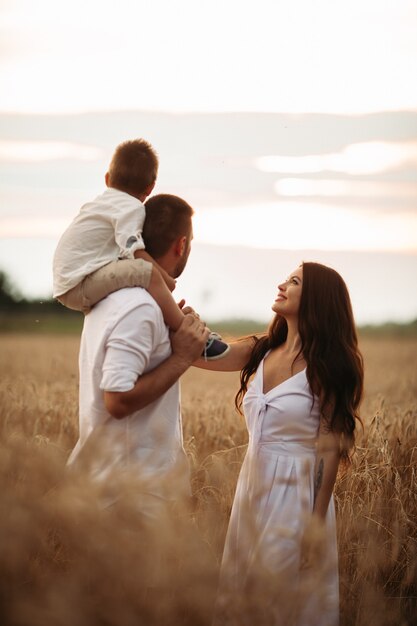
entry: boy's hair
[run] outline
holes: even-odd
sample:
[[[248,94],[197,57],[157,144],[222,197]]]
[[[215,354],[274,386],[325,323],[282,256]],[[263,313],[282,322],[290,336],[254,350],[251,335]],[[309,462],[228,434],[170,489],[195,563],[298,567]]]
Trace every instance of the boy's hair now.
[[[109,185],[114,188],[125,192],[135,196],[143,194],[150,185],[155,182],[158,171],[158,158],[156,153],[150,144],[143,139],[136,139],[123,142],[118,145],[114,153],[108,170],[109,176]]]
[[[173,242],[178,238],[184,236],[191,239],[192,231],[192,216],[194,211],[190,205],[182,199],[177,196],[168,194],[159,194],[150,198],[145,202],[146,216],[142,234],[146,250],[150,255],[156,259],[160,258],[166,253]]]

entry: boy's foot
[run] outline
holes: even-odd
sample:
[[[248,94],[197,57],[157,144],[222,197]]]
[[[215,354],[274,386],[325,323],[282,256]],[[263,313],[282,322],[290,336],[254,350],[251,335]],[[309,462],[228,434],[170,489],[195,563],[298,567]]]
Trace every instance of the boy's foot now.
[[[206,343],[206,345],[202,355],[206,360],[214,360],[219,359],[226,355],[230,351],[230,346],[221,339],[221,337],[217,333],[211,332]]]

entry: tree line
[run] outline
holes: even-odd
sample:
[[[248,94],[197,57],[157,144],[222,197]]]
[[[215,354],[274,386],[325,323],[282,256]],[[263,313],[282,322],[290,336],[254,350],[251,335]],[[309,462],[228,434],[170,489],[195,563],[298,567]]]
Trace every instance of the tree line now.
[[[44,313],[62,315],[79,315],[79,313],[67,309],[52,298],[40,299],[31,299],[25,298],[13,284],[6,272],[0,270],[0,311],[3,315],[9,313],[17,314],[43,312]]]

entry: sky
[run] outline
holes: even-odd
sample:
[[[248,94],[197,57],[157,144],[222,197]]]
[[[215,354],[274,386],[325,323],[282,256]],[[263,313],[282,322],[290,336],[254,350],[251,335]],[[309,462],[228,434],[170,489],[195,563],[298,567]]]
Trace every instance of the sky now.
[[[333,112],[362,113],[366,111],[405,109],[416,106],[416,89],[412,74],[417,48],[415,33],[417,6],[414,0],[350,0],[349,4],[328,0],[259,0],[255,3],[244,0],[129,0],[75,0],[65,4],[50,0],[1,0],[2,55],[0,89],[3,110],[43,112],[128,109],[133,108],[184,111],[241,111]]]
[[[179,193],[195,206],[195,260],[191,259],[184,283],[192,297],[214,317],[239,316],[267,317],[279,273],[293,270],[283,259],[295,260],[293,252],[343,268],[360,321],[406,320],[417,315],[417,300],[409,288],[417,267],[417,85],[414,77],[417,58],[417,5],[414,0],[352,0],[348,3],[320,0],[200,1],[78,1],[67,5],[47,0],[0,1],[0,264],[26,295],[44,297],[51,293],[50,263],[58,238],[82,204],[102,191],[103,176],[116,143],[132,136],[146,136],[158,150],[161,164],[157,192]],[[201,263],[209,249],[222,263],[226,293],[206,274],[201,286]],[[249,261],[265,278],[256,279],[250,304],[239,283],[239,271]],[[378,286],[366,301],[360,262],[372,268],[371,281]],[[397,286],[395,301],[381,293],[379,272]],[[282,269],[274,270],[274,251]]]

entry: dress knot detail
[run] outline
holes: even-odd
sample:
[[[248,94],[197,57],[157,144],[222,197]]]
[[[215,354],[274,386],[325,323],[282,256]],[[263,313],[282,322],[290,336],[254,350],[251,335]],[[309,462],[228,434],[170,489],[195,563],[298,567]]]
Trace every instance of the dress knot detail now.
[[[259,412],[265,411],[267,406],[267,402],[264,395],[259,398]]]

